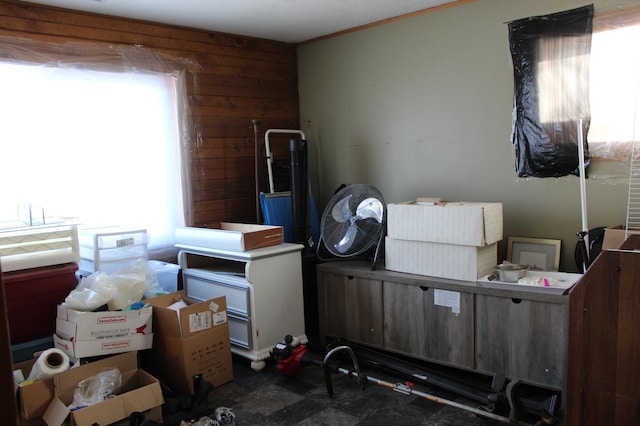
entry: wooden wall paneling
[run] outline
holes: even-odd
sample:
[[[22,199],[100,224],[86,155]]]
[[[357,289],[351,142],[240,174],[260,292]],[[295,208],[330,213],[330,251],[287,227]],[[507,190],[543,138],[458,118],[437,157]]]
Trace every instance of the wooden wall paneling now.
[[[299,128],[296,45],[279,42],[92,14],[10,0],[0,2],[0,35],[70,46],[94,46],[107,45],[140,46],[168,57],[189,61],[196,65],[194,74],[187,75],[187,96],[191,115],[190,154],[194,226],[214,226],[221,221],[255,222],[255,197],[254,136],[252,120],[260,120],[259,190],[269,191],[264,154],[264,132],[270,128]],[[288,156],[288,144],[276,144],[273,151],[280,162],[286,163]],[[6,53],[0,48],[0,56],[11,57]]]
[[[296,63],[287,53],[293,46],[288,44],[228,34],[204,31],[96,14],[79,12],[65,9],[31,4],[15,0],[4,0],[0,12],[0,16],[8,18],[1,27],[14,34],[20,32],[41,40],[47,38],[60,37],[60,41],[100,41],[125,45],[133,43],[165,50],[173,50],[179,52],[202,52],[226,56],[244,56],[242,50],[251,51],[253,56],[266,61]]]

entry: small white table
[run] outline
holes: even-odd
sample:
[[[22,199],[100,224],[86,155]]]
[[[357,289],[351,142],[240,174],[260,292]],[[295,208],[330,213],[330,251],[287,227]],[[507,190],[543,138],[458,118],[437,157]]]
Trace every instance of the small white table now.
[[[303,294],[302,261],[301,253],[304,245],[284,243],[278,245],[247,251],[233,251],[177,244],[179,250],[178,261],[182,271],[184,288],[188,297],[195,300],[207,300],[222,296],[226,296],[230,331],[232,352],[252,360],[251,367],[256,371],[262,370],[266,365],[265,360],[269,358],[273,347],[287,335],[297,337],[301,343],[306,343]]]

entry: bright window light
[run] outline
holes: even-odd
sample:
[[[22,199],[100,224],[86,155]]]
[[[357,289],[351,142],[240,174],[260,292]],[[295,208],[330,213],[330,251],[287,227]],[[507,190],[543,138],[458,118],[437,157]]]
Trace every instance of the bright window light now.
[[[640,54],[638,50],[640,43],[640,25],[634,25],[606,31],[594,32],[592,39],[590,71],[591,79],[590,89],[592,121],[589,133],[589,140],[595,142],[630,142],[636,140],[640,131],[640,116],[639,112],[640,92]]]
[[[175,226],[184,226],[183,202],[180,169],[178,78],[168,74],[99,72],[77,69],[0,63],[0,114],[3,118],[0,128],[0,177],[3,188],[0,204],[0,227],[40,224],[44,215],[46,223],[73,221],[83,226],[121,226],[147,229],[150,239],[150,248],[172,245]]]
[[[551,123],[568,122],[587,115],[587,111],[583,110],[588,103],[582,102],[586,95],[584,90],[588,85],[587,75],[589,57],[585,37],[547,37],[541,38],[537,45],[538,50],[536,56],[538,58],[536,75],[538,88],[540,95],[538,100],[539,118],[542,123]]]

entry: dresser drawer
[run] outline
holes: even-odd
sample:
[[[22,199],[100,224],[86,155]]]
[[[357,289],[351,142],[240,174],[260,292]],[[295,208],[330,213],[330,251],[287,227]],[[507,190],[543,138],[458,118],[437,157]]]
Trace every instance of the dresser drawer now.
[[[232,344],[243,348],[251,350],[253,345],[251,336],[252,332],[251,325],[251,321],[247,318],[236,316],[230,313],[228,316],[230,339]]]
[[[200,269],[188,269],[183,272],[183,283],[188,297],[198,300],[207,300],[222,296],[226,297],[227,308],[230,313],[234,313],[239,316],[250,317],[250,284],[241,278],[217,274]]]

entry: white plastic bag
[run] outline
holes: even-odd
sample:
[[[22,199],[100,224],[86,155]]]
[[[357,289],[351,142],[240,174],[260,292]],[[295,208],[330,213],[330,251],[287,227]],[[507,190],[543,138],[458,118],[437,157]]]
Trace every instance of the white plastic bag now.
[[[67,297],[64,303],[66,307],[81,311],[93,311],[103,305],[107,304],[109,310],[125,310],[133,303],[142,300],[148,285],[147,281],[148,269],[145,261],[139,259],[135,264],[124,268],[110,275],[103,272],[96,272],[82,279],[80,283]],[[153,278],[157,287],[157,276]]]
[[[133,265],[125,268],[111,275],[111,284],[117,289],[111,300],[108,302],[109,310],[124,310],[133,303],[141,300],[147,287],[146,276],[147,278],[146,261],[140,260]]]
[[[83,277],[76,289],[72,290],[69,295],[65,298],[65,306],[71,309],[82,311],[93,311],[101,306],[110,302],[118,290],[111,283],[111,279],[106,273],[100,272],[96,272],[87,277]]]

